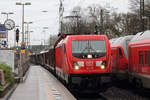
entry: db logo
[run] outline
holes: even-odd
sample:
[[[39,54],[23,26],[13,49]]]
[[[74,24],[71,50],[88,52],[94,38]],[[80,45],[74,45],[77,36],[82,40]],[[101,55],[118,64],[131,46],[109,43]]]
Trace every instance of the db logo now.
[[[86,66],[93,66],[93,61],[87,61],[86,64]]]

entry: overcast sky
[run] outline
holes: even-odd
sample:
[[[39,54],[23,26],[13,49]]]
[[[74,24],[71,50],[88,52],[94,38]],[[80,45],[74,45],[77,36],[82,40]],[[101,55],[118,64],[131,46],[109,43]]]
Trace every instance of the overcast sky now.
[[[22,11],[22,6],[15,5],[17,1],[18,2],[31,2],[32,5],[26,6],[25,7],[25,21],[31,21],[34,23],[30,25],[30,30],[34,31],[35,32],[31,33],[31,44],[39,44],[43,43],[44,39],[47,41],[50,35],[59,33],[58,32],[58,26],[59,28],[58,21],[59,23],[58,17],[59,0],[0,0],[0,13],[3,12],[14,12],[14,14],[13,15],[9,15],[9,18],[14,20],[17,26],[18,24],[20,27],[19,29],[21,30]],[[72,10],[73,7],[78,5],[84,8],[90,5],[95,4],[99,4],[103,6],[112,6],[118,9],[118,12],[127,12],[128,10],[128,4],[129,6],[128,0],[64,0],[65,13],[67,13]],[[9,45],[13,46],[14,44],[14,31],[9,31]],[[0,14],[0,23],[4,23],[4,22],[6,19],[6,15],[4,15]],[[43,27],[49,27],[49,28],[45,33],[45,39],[44,36]],[[49,12],[44,13],[41,11],[46,10]],[[21,41],[21,38],[20,39]]]

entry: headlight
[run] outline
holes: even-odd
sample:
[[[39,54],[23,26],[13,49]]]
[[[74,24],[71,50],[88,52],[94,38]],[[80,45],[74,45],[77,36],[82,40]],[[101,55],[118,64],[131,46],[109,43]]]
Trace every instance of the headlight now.
[[[105,69],[105,65],[101,65],[101,69]]]
[[[106,61],[96,61],[96,66],[102,68],[100,69],[104,69],[108,66],[107,65]]]
[[[92,56],[93,55],[89,54],[88,53],[87,58],[92,58]]]
[[[81,68],[79,67],[84,67],[84,61],[76,61],[73,63],[73,67],[75,70],[79,70]]]
[[[77,66],[74,66],[75,71],[76,70],[79,70],[79,66],[75,65]]]

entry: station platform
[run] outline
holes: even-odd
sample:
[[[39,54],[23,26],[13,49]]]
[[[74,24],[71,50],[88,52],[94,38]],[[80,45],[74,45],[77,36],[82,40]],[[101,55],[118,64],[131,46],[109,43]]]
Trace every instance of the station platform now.
[[[65,88],[63,84],[58,81],[52,74],[40,66],[31,66],[29,70],[29,74],[28,74],[27,78],[24,83],[20,83],[9,99],[10,100],[76,100],[69,91]]]

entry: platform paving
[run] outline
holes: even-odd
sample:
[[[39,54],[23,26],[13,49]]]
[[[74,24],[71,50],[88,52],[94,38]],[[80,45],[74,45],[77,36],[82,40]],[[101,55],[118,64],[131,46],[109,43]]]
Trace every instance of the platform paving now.
[[[12,95],[9,100],[76,100],[71,94],[57,79],[50,73],[46,70],[40,66],[31,66],[29,73],[25,82],[18,85],[18,86]]]

